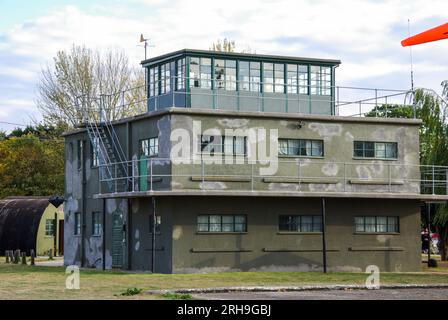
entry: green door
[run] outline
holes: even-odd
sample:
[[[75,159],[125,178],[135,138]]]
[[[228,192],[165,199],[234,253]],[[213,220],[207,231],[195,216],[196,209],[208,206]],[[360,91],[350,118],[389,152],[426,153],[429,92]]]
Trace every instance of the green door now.
[[[148,174],[147,161],[147,157],[143,155],[142,156],[139,161],[140,163],[140,168],[139,166],[140,174],[139,172],[140,178],[140,191],[147,191],[148,189]]]
[[[124,239],[123,224],[123,215],[121,211],[115,211],[113,215],[112,236],[112,267],[117,268],[121,268],[123,264]]]

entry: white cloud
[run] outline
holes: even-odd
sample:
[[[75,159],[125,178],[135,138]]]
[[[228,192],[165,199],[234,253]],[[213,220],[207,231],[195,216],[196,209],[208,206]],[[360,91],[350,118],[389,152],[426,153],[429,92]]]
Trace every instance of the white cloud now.
[[[316,0],[249,0],[205,1],[134,0],[125,4],[113,2],[105,6],[92,4],[91,10],[85,12],[74,6],[68,6],[53,10],[44,15],[16,26],[0,36],[0,95],[17,101],[23,98],[22,94],[5,93],[3,82],[28,82],[29,95],[33,95],[33,84],[37,79],[40,68],[50,61],[58,50],[69,48],[74,43],[104,49],[112,47],[123,48],[137,67],[143,56],[143,49],[137,46],[140,33],[150,38],[155,47],[150,49],[150,55],[154,56],[183,48],[208,49],[213,41],[226,36],[235,39],[239,48],[244,49],[248,46],[260,53],[334,58],[341,59],[343,63],[337,73],[339,84],[362,84],[366,86],[379,83],[382,87],[404,87],[408,86],[409,50],[400,46],[400,41],[407,36],[407,18],[411,17],[413,34],[434,26],[435,21],[443,20],[448,8],[447,0],[433,0],[430,7],[425,0],[346,1]],[[446,55],[448,40],[414,47],[416,83],[439,90],[438,84],[447,76]],[[26,114],[37,114],[32,105],[28,103]],[[0,119],[5,119],[4,112],[0,114]],[[0,110],[6,105],[2,103]]]

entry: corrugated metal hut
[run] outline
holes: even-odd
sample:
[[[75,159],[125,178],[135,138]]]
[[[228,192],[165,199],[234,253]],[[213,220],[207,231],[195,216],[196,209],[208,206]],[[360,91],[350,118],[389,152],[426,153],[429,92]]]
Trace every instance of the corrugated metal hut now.
[[[9,197],[0,201],[0,255],[4,255],[6,250],[17,250],[26,251],[28,256],[33,248],[38,255],[46,255],[51,248],[56,255],[63,255],[63,223],[64,217],[63,210],[63,206],[56,207],[49,202],[50,197]]]

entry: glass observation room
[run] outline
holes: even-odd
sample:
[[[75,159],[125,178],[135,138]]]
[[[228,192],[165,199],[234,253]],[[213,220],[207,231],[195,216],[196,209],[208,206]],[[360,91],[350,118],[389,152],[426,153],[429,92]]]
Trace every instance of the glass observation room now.
[[[335,68],[340,64],[339,60],[318,59],[210,51],[186,49],[145,60],[142,64],[146,71],[146,79],[148,94],[148,110],[153,111],[161,109],[175,107],[209,109],[236,111],[300,113],[312,114],[335,115],[335,109],[334,99],[335,93]]]

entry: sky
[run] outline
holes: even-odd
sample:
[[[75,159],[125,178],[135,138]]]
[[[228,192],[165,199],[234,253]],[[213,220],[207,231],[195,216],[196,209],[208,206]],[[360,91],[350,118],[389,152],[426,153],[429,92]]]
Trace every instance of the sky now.
[[[11,131],[16,125],[1,123],[29,124],[34,119],[39,121],[41,116],[36,106],[37,91],[36,86],[42,69],[51,63],[57,51],[68,49],[74,44],[105,50],[114,48],[123,49],[137,68],[145,53],[138,40],[141,33],[150,40],[150,57],[184,48],[207,49],[218,39],[229,38],[235,40],[237,51],[249,48],[256,53],[339,59],[343,62],[336,72],[336,85],[399,89],[410,89],[410,49],[401,47],[400,41],[408,36],[408,18],[412,35],[447,22],[448,1],[442,0],[414,0],[243,0],[209,1],[203,0],[130,0],[126,1],[110,0],[81,0],[77,1],[61,0],[0,0],[0,130]],[[440,83],[448,77],[448,39],[413,47],[412,51],[415,86],[441,91]]]

